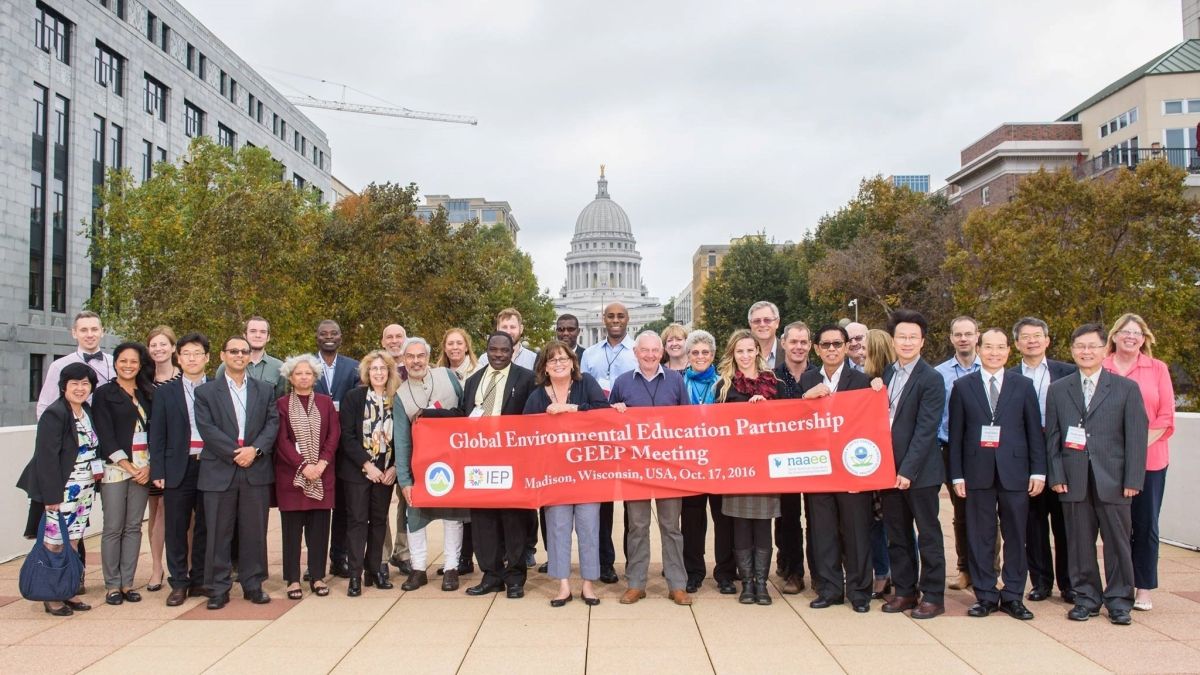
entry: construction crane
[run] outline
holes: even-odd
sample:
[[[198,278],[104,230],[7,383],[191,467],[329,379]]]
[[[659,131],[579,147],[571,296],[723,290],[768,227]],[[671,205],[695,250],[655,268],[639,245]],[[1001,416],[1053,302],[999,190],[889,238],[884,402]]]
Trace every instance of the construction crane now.
[[[375,115],[406,118],[451,123],[477,125],[479,121],[474,117],[451,114],[419,111],[398,107],[367,105],[331,100],[319,99],[309,96],[288,96],[288,101],[297,106]]]

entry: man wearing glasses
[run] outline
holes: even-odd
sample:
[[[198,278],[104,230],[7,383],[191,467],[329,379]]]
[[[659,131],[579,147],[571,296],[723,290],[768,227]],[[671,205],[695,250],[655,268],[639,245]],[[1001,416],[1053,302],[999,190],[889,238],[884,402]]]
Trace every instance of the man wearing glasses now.
[[[866,345],[865,341],[868,330],[867,325],[857,322],[852,322],[844,326],[848,336],[848,364],[855,370],[859,372],[864,372],[866,353]]]
[[[1098,615],[1101,604],[1107,606],[1110,623],[1129,626],[1134,595],[1131,544],[1131,501],[1143,488],[1148,437],[1148,422],[1138,384],[1102,368],[1106,345],[1106,332],[1099,323],[1081,325],[1072,334],[1071,350],[1079,375],[1065,377],[1050,385],[1046,405],[1046,435],[1049,458],[1048,483],[1061,500],[1070,548],[1069,572],[1076,605],[1067,613],[1070,620],[1083,621]],[[1106,581],[1102,589],[1097,561],[1096,538],[1098,531],[1102,539]]]
[[[777,336],[780,320],[778,307],[774,303],[767,301],[758,301],[752,305],[748,313],[748,321],[749,327],[769,368],[773,370],[777,365],[783,361],[783,348],[780,344]]]
[[[235,536],[241,541],[238,556],[239,580],[246,600],[263,605],[271,600],[261,586],[267,576],[266,537],[271,488],[274,478],[271,458],[278,429],[278,417],[273,388],[268,384],[247,376],[246,369],[251,352],[250,344],[243,336],[227,338],[220,355],[226,368],[223,376],[195,389],[195,420],[202,442],[198,487],[204,494],[204,509],[208,524],[205,565],[205,585],[209,593],[208,610],[222,609],[228,602],[231,586],[231,545]]]
[[[1030,591],[1026,599],[1033,601],[1043,601],[1051,596],[1056,579],[1063,599],[1069,603],[1075,602],[1070,584],[1068,543],[1061,502],[1055,493],[1047,489],[1030,499],[1027,533],[1027,558],[1030,580]],[[1043,320],[1033,317],[1025,317],[1016,322],[1012,330],[1013,338],[1021,355],[1021,363],[1008,371],[1021,374],[1033,381],[1038,400],[1042,427],[1046,424],[1046,398],[1050,384],[1077,371],[1074,365],[1046,358],[1046,352],[1050,344],[1049,327]],[[1050,543],[1051,532],[1054,539],[1053,550]]]
[[[944,381],[944,404],[938,434],[941,453],[947,475],[949,471],[949,397],[955,381],[980,370],[980,361],[977,351],[979,340],[978,322],[968,316],[959,316],[950,322],[951,342],[955,350],[954,356],[938,365],[936,369]],[[968,562],[969,553],[967,541],[965,500],[956,493],[952,485],[947,484],[953,508],[953,524],[958,576],[947,585],[950,589],[961,590],[972,586]]]
[[[817,594],[810,607],[820,609],[843,604],[847,596],[855,613],[869,612],[873,579],[871,559],[870,532],[873,516],[871,491],[861,492],[818,493],[805,495],[810,542],[813,587]],[[847,358],[849,338],[847,329],[833,325],[825,325],[818,330],[817,350],[822,366],[801,374],[800,383],[803,398],[810,399],[832,396],[839,392],[870,388],[870,380],[866,375],[848,366]]]

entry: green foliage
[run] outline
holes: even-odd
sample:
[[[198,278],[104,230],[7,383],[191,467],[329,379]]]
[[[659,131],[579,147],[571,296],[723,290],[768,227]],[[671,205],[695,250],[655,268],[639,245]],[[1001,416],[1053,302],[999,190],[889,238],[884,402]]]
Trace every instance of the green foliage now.
[[[638,332],[649,330],[660,334],[669,324],[675,323],[674,314],[675,298],[673,297],[664,305],[662,315],[660,318],[641,326]]]
[[[715,275],[703,289],[703,313],[699,326],[712,334],[720,346],[735,329],[747,327],[747,313],[751,305],[760,300],[771,301],[780,307],[782,321],[786,323],[793,315],[787,306],[790,267],[786,255],[779,251],[761,235],[748,236],[733,244],[718,268]]]
[[[1098,320],[1107,328],[1123,312],[1139,313],[1148,321],[1157,338],[1154,355],[1188,372],[1193,380],[1200,374],[1200,335],[1197,331],[1197,313],[1200,308],[1200,230],[1197,226],[1200,208],[1184,195],[1185,172],[1164,161],[1153,161],[1099,180],[1077,181],[1065,170],[1035,173],[1022,180],[1012,201],[998,208],[974,210],[966,220],[961,243],[952,242],[946,264],[956,305],[986,324],[1010,327],[1020,316],[1033,315],[1046,320],[1055,339],[1050,348],[1056,357],[1069,359],[1068,345],[1070,332],[1081,323]]]

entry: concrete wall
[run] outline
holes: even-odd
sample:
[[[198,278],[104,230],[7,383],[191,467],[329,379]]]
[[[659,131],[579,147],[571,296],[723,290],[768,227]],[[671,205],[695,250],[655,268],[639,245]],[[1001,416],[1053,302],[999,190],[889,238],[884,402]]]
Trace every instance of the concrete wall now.
[[[1167,475],[1167,482],[1160,519],[1160,540],[1200,551],[1200,520],[1195,495],[1192,491],[1200,484],[1200,413],[1176,413],[1176,430],[1170,441],[1170,464]]]

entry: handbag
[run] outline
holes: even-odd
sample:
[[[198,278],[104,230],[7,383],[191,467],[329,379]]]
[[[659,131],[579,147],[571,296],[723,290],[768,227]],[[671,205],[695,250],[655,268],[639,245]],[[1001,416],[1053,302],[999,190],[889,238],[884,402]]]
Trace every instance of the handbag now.
[[[83,564],[77,552],[70,544],[68,533],[68,526],[64,516],[60,510],[57,515],[63,539],[63,550],[59,552],[50,551],[44,544],[46,523],[50,515],[49,511],[44,515],[40,523],[35,544],[23,563],[19,575],[19,589],[23,598],[33,601],[65,601],[75,596],[84,572]]]

